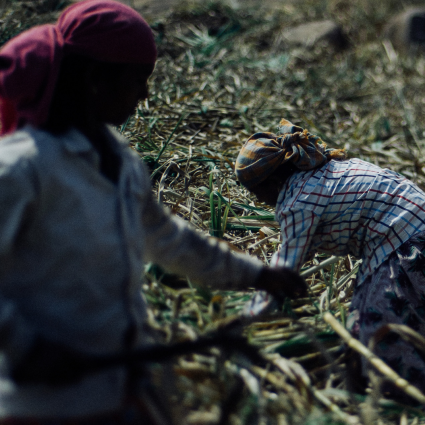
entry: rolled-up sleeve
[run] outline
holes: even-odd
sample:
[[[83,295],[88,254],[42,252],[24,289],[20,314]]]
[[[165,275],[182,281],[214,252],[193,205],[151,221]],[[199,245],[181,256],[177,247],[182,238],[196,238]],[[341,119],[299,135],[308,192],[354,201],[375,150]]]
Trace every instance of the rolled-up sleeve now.
[[[195,281],[219,289],[246,289],[252,285],[257,277],[263,265],[261,261],[254,257],[233,252],[226,244],[214,238],[208,237],[190,228],[185,221],[172,215],[154,200],[151,195],[145,199],[142,217],[143,225],[146,230],[146,259],[160,265],[171,272],[186,276]]]

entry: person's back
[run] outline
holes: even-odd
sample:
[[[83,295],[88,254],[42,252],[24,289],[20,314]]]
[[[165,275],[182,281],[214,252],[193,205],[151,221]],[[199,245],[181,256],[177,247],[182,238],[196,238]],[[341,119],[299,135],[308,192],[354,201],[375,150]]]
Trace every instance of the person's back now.
[[[425,227],[425,193],[411,181],[394,172],[355,158],[344,161],[330,161],[321,167],[310,171],[294,173],[282,188],[276,207],[276,217],[286,235],[280,254],[275,257],[274,262],[299,270],[308,254],[307,249],[313,252],[317,251],[334,255],[343,255],[350,254],[363,260],[357,279],[358,285],[384,261],[391,253],[412,236]]]

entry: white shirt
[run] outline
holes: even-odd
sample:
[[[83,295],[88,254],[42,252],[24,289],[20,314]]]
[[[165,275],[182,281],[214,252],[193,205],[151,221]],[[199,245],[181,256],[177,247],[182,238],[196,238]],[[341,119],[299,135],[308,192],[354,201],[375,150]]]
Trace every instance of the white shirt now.
[[[23,356],[37,333],[84,353],[100,355],[123,351],[125,331],[132,325],[136,330],[134,347],[142,345],[146,338],[143,329],[147,306],[141,292],[141,280],[144,261],[152,261],[175,273],[189,276],[192,280],[219,287],[245,288],[253,283],[259,272],[262,263],[258,260],[229,252],[227,247],[190,229],[183,220],[172,216],[156,203],[152,195],[149,177],[140,160],[111,129],[105,129],[107,136],[122,159],[121,171],[116,186],[99,172],[99,156],[90,143],[82,134],[74,130],[60,137],[29,127],[0,140],[0,347],[6,356]],[[52,388],[42,385],[14,386],[0,370],[0,416],[30,417],[71,417],[94,414],[119,408],[124,398],[125,369],[117,368],[87,377],[74,386]]]

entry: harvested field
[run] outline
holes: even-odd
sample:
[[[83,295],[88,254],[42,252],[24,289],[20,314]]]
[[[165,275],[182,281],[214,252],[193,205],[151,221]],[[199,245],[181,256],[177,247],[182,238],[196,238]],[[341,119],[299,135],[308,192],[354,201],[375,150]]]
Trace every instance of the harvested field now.
[[[233,164],[242,142],[257,131],[274,131],[280,119],[284,117],[318,135],[332,147],[346,148],[350,157],[357,157],[399,172],[425,188],[425,84],[425,56],[413,53],[400,55],[380,35],[385,24],[392,15],[415,3],[411,1],[397,2],[324,0],[276,1],[267,4],[194,0],[179,3],[163,11],[146,11],[158,43],[159,59],[150,83],[150,97],[119,130],[129,139],[131,147],[150,168],[153,187],[158,199],[200,231],[222,239],[234,248],[258,257],[267,263],[279,246],[280,236],[271,208],[259,203],[235,181]],[[371,367],[371,385],[365,395],[351,394],[347,388],[346,369],[347,355],[332,316],[344,327],[359,261],[348,256],[327,261],[328,257],[318,255],[302,268],[310,288],[309,298],[286,302],[281,311],[261,317],[242,319],[238,316],[253,292],[215,291],[166,274],[154,266],[147,267],[148,282],[143,287],[150,305],[150,322],[164,342],[192,341],[204,337],[217,338],[213,348],[181,356],[169,363],[152,365],[157,384],[180,424],[289,424],[425,424],[425,412],[383,398],[378,384],[390,371]],[[333,19],[347,33],[348,47],[338,51],[324,42],[307,47],[285,48],[282,37],[283,28],[321,19]],[[61,2],[36,1],[8,3],[1,14],[0,43],[28,26],[54,19]],[[222,335],[231,338],[243,335],[262,357],[261,361],[254,359],[245,345],[225,346],[219,342]],[[425,397],[404,385],[404,389],[424,405]]]

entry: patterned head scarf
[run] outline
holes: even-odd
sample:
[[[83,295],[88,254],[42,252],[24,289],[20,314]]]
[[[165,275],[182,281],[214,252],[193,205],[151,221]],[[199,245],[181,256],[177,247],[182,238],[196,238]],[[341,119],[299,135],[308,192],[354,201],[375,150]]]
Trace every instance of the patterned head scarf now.
[[[60,16],[56,24],[41,25],[24,32],[11,40],[0,50],[0,134],[6,134],[27,123],[38,127],[47,121],[49,110],[63,57],[72,54],[82,55],[100,61],[118,63],[155,64],[157,53],[153,35],[149,26],[137,12],[128,6],[113,0],[85,0],[68,7]]]
[[[255,134],[248,139],[243,146],[237,158],[235,166],[235,171],[238,179],[242,185],[249,189],[253,188],[260,183],[267,179],[279,166],[288,162],[292,163],[295,167],[301,170],[310,170],[316,168],[333,159],[338,160],[344,160],[346,156],[345,150],[335,149],[328,149],[325,143],[318,137],[284,119],[282,119],[278,128],[278,135],[266,132]]]

